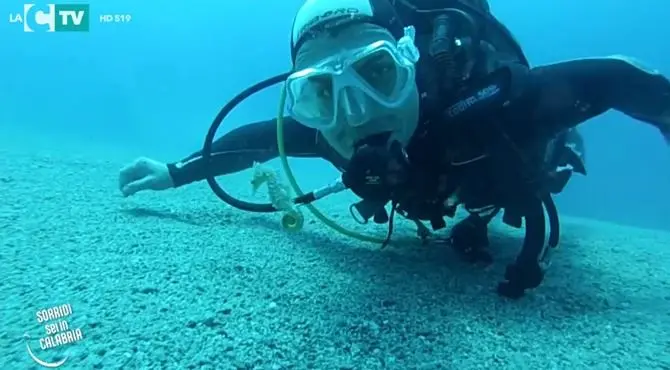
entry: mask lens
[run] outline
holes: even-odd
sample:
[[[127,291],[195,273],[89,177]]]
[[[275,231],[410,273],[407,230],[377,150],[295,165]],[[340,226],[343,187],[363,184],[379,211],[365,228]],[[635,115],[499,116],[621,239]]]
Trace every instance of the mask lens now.
[[[389,51],[385,49],[380,49],[353,64],[353,67],[357,73],[373,92],[385,100],[393,100],[398,94],[400,89],[407,84],[409,73],[408,68],[399,65]]]
[[[318,129],[324,129],[337,123],[343,115],[354,127],[362,123],[364,117],[371,114],[369,104],[375,103],[390,109],[402,102],[413,85],[414,67],[403,58],[391,44],[379,42],[354,52],[347,56],[340,56],[324,62],[317,66],[297,72],[287,79],[289,113],[302,124]]]
[[[310,126],[319,127],[328,124],[332,121],[334,113],[333,84],[332,76],[325,74],[315,74],[294,79],[290,79],[287,84],[289,99],[289,109],[291,113],[297,120],[306,125]]]

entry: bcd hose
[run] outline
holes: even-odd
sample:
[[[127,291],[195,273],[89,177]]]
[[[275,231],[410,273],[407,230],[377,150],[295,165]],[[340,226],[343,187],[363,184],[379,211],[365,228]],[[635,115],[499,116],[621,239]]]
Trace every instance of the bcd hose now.
[[[238,105],[250,96],[257,92],[286,80],[290,73],[287,72],[260,82],[246,89],[236,96],[223,107],[217,115],[211,125],[206,136],[202,151],[203,160],[207,165],[211,165],[212,155],[212,147],[215,135],[227,115]],[[255,203],[243,201],[232,196],[225,191],[217,182],[213,174],[206,176],[206,180],[211,189],[221,200],[230,205],[241,210],[259,213],[269,213],[279,211],[270,203]],[[206,172],[211,173],[211,171]]]
[[[306,196],[298,184],[288,162],[284,147],[283,124],[284,109],[286,101],[286,89],[282,87],[277,116],[277,140],[279,155],[284,172],[298,198]],[[388,242],[386,239],[367,235],[346,229],[327,217],[311,204],[304,204],[314,216],[326,225],[338,232],[342,234],[361,241],[384,244]]]

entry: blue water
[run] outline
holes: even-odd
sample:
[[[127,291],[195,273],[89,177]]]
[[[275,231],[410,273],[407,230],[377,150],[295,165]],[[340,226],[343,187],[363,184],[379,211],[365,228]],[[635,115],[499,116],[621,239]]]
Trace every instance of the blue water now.
[[[670,151],[655,129],[617,113],[609,113],[580,126],[586,140],[589,176],[574,177],[564,193],[557,197],[561,214],[583,218],[563,217],[561,247],[543,284],[520,301],[502,300],[493,292],[522,241],[521,231],[495,226],[491,234],[496,263],[485,269],[463,263],[447,248],[419,245],[412,230],[400,224],[394,238],[403,246],[380,249],[340,235],[311,221],[302,232],[289,235],[279,228],[277,216],[246,215],[222,204],[202,185],[122,199],[116,188],[119,165],[137,154],[173,162],[200,148],[209,124],[223,104],[248,85],[290,69],[289,36],[293,16],[301,1],[95,1],[89,33],[24,33],[20,25],[7,22],[9,13],[22,12],[21,0],[0,0],[0,108],[0,369],[40,369],[27,352],[31,348],[42,360],[55,361],[69,355],[63,369],[306,369],[400,369],[419,368],[582,369],[605,368],[640,369],[668,368],[670,233],[655,230],[670,230]],[[626,54],[670,75],[668,43],[670,4],[665,0],[624,1],[602,0],[490,0],[495,14],[514,32],[534,65],[581,57]],[[34,313],[64,304],[72,306],[71,327],[83,330],[83,340],[74,345],[42,350],[39,339],[50,335]],[[236,109],[225,123],[224,131],[277,114],[278,87],[258,94]],[[306,189],[335,177],[335,170],[320,160],[295,160],[296,174]],[[356,228],[334,196],[318,206],[345,226]],[[247,177],[231,176],[219,181],[237,195],[248,189]],[[99,14],[131,15],[128,24],[99,24]],[[591,221],[586,218],[644,227],[652,230]],[[30,150],[37,145],[52,145],[54,150]]]
[[[188,2],[148,2],[116,0],[107,2],[99,1],[91,6],[92,16],[90,33],[24,33],[20,25],[0,22],[2,49],[0,76],[0,120],[2,127],[42,136],[131,148],[166,161],[177,160],[199,147],[208,126],[220,106],[242,89],[255,82],[288,69],[290,65],[288,41],[292,18],[300,1],[224,1],[207,5],[192,5]],[[664,0],[646,0],[642,2],[599,0],[565,0],[560,2],[545,0],[491,0],[493,11],[516,35],[533,64],[544,64],[572,58],[621,54],[633,56],[666,73],[670,73],[670,53],[667,49],[669,3]],[[581,126],[586,139],[589,175],[585,178],[576,177],[558,199],[561,213],[646,227],[670,230],[670,152],[655,129],[617,113],[608,113]],[[225,124],[227,130],[253,120],[267,118],[275,114],[278,89],[269,89],[240,106]],[[131,22],[122,24],[98,24],[98,14],[130,14]],[[300,167],[311,166],[329,180],[334,172],[328,165],[315,161],[304,161]],[[0,5],[1,15],[22,11],[22,1],[4,0]]]

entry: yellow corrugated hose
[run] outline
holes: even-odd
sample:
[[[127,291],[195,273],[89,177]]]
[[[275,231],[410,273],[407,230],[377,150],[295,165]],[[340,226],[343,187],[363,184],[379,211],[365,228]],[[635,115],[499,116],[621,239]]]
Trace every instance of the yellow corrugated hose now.
[[[283,118],[285,109],[286,97],[286,89],[283,85],[281,92],[279,103],[279,108],[277,118],[277,142],[279,154],[283,169],[293,189],[297,196],[304,195],[294,176],[285,153],[283,131]],[[306,204],[305,207],[307,207],[313,215],[326,225],[344,235],[363,241],[377,243],[384,243],[384,239],[377,237],[363,234],[346,229],[327,217],[322,213],[312,204]]]

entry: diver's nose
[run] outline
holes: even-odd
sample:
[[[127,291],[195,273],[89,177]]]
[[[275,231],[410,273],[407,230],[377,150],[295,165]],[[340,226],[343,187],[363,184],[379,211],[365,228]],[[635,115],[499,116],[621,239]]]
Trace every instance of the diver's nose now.
[[[339,108],[341,116],[349,126],[358,126],[364,123],[366,119],[367,111],[365,104],[365,97],[363,92],[350,88],[346,88],[341,93],[339,101]]]

